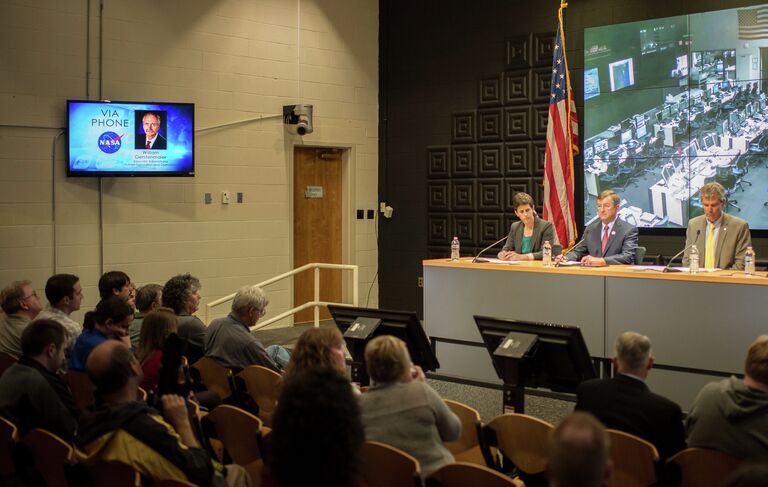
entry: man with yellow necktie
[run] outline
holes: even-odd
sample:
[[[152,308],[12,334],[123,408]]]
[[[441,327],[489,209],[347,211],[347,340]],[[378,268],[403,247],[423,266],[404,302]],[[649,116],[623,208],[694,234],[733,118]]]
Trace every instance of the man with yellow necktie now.
[[[726,203],[725,190],[723,186],[715,181],[704,185],[700,191],[700,196],[704,214],[689,220],[686,236],[686,250],[683,260],[684,267],[689,264],[690,246],[695,244],[699,250],[700,258],[700,264],[705,268],[735,269],[740,270],[744,268],[744,255],[748,246],[751,246],[751,238],[748,223],[741,219],[723,212],[723,207]]]

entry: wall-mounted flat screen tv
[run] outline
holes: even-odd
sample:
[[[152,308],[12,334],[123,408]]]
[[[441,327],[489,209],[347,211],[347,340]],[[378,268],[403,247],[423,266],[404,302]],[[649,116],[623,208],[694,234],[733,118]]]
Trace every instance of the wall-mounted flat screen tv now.
[[[597,219],[596,198],[603,190],[614,189],[623,201],[619,217],[641,228],[684,229],[690,218],[703,214],[699,190],[710,181],[722,184],[727,194],[726,212],[748,221],[751,229],[768,231],[768,196],[765,182],[768,178],[768,115],[763,108],[768,85],[768,4],[586,28],[584,34],[584,146],[595,150],[584,154],[584,225]],[[678,233],[671,230],[663,230],[658,233]],[[598,78],[596,72],[608,73]]]
[[[194,176],[194,103],[121,102],[68,100],[67,105],[68,126],[67,131],[68,162],[67,171],[68,176],[93,177]]]

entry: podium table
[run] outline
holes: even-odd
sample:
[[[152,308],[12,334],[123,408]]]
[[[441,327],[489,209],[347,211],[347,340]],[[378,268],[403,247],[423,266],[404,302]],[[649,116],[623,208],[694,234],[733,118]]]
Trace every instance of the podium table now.
[[[454,262],[444,259],[424,260],[424,319],[427,333],[435,343],[437,356],[441,364],[438,374],[462,379],[500,384],[473,318],[474,314],[498,318],[579,326],[592,357],[611,358],[614,341],[623,331],[634,331],[649,336],[657,365],[647,379],[651,389],[674,400],[686,411],[703,385],[729,374],[741,374],[748,347],[756,337],[768,332],[761,308],[768,295],[768,279],[764,273],[746,277],[741,271],[721,271],[696,274],[633,270],[633,266],[612,266],[601,268],[564,267],[544,267],[540,261],[514,264],[472,263],[470,258]]]

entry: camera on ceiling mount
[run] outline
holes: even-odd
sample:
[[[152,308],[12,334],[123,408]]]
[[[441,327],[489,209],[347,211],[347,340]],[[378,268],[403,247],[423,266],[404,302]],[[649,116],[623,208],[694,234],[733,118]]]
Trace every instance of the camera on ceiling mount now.
[[[287,129],[292,133],[302,136],[313,132],[313,105],[303,104],[299,104],[295,105],[288,105],[283,107],[283,119]]]

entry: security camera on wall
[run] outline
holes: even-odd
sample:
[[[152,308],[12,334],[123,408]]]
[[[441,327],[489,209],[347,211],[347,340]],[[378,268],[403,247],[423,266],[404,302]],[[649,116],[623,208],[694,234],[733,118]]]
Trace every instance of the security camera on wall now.
[[[283,106],[283,115],[284,123],[289,132],[302,136],[313,132],[313,124],[312,120],[313,116],[313,105],[301,104]]]

